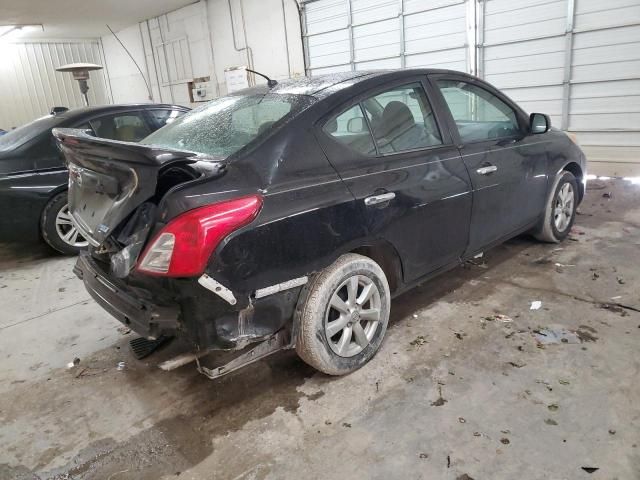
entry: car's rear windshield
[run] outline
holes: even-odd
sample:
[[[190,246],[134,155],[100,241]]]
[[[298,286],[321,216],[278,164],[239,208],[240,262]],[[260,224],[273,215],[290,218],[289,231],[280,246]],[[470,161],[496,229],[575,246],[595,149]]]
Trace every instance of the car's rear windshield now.
[[[271,94],[255,94],[251,95],[233,95],[219,98],[193,110],[143,139],[141,143],[186,150],[214,156],[230,156],[253,141],[281,126],[302,111],[314,101],[313,97],[301,95]]]
[[[20,146],[42,133],[46,130],[50,130],[58,125],[62,120],[62,118],[51,115],[47,115],[10,131],[0,137],[0,151],[4,151],[11,150]]]

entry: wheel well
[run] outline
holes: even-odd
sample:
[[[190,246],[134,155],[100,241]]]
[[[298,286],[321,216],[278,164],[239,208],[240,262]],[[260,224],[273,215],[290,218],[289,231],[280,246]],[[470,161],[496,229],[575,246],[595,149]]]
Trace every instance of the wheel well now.
[[[563,171],[567,171],[573,174],[576,178],[578,182],[579,195],[579,199],[582,200],[584,193],[584,182],[583,173],[581,168],[576,162],[571,162],[563,167]]]
[[[48,197],[42,206],[40,210],[39,218],[38,223],[38,228],[40,232],[40,236],[42,236],[42,221],[45,210],[51,201],[59,194],[67,191],[69,189],[65,186],[60,186],[49,192]]]
[[[380,265],[386,276],[389,284],[390,291],[393,292],[398,289],[402,282],[402,266],[400,258],[394,247],[390,243],[382,242],[377,244],[358,247],[350,252],[366,256],[370,258]]]

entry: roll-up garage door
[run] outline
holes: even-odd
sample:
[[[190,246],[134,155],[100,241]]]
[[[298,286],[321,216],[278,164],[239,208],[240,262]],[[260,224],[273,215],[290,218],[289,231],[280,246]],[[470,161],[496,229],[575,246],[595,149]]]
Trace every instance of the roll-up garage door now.
[[[551,116],[553,125],[575,133],[589,160],[591,173],[614,175],[640,175],[640,2],[635,0],[490,0],[479,3],[478,50],[479,75],[503,90],[527,110],[547,113]]]
[[[425,67],[446,68],[469,72],[473,63],[469,53],[467,16],[468,1],[451,0],[313,0],[303,3],[304,19],[303,23],[305,51],[308,74],[318,74],[349,70]]]
[[[303,3],[303,35],[308,74],[317,74],[348,70],[414,67],[448,68],[476,74],[503,90],[529,112],[542,112],[551,115],[553,125],[576,134],[590,161],[590,172],[603,175],[640,176],[640,0],[404,0],[309,0]]]

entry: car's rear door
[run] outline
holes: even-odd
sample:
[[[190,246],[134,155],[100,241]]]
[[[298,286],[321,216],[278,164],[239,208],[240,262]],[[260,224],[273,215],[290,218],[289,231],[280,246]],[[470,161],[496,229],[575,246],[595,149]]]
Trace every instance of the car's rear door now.
[[[543,209],[547,186],[547,164],[546,141],[528,134],[528,123],[526,115],[499,92],[486,84],[466,76],[457,76],[453,74],[433,74],[428,77],[438,94],[436,100],[445,107],[454,139],[458,144],[473,185],[473,209],[468,253],[474,253],[528,226],[538,218]]]
[[[456,147],[427,98],[426,76],[415,76],[376,87],[357,96],[349,102],[338,107],[321,121],[319,138],[325,152],[358,202],[362,215],[353,222],[365,222],[369,234],[372,238],[386,240],[394,246],[401,256],[405,281],[410,281],[457,260],[466,248],[471,207],[470,183],[467,172]]]

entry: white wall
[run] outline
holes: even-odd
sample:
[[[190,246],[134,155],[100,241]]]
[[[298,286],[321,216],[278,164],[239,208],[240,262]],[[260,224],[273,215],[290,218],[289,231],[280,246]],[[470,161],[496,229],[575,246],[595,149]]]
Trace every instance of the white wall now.
[[[118,41],[112,34],[101,38],[107,74],[111,91],[113,103],[123,103],[146,102],[150,101],[147,87],[143,78],[134,62],[125,51]],[[118,37],[136,61],[146,76],[145,58],[139,24],[135,24],[116,33]]]
[[[246,65],[277,79],[304,74],[303,54],[298,11],[294,0],[231,0],[237,50],[234,46],[228,0],[204,0],[131,26],[116,33],[138,63],[151,87],[154,102],[189,104],[187,81],[200,77],[210,76],[212,96],[224,95],[227,91],[224,76],[225,68],[241,65]],[[147,89],[138,69],[114,37],[110,35],[102,38],[108,77],[114,103],[148,101]],[[264,83],[263,79],[256,76],[256,83]]]
[[[298,11],[294,0],[284,0],[284,19],[282,10],[283,0],[231,0],[236,40],[234,44],[242,50],[247,44],[251,50],[254,69],[276,79],[286,78],[304,75],[304,63]],[[209,23],[212,34],[216,72],[220,86],[221,93],[226,93],[226,86],[224,82],[224,69],[231,66],[249,65],[250,59],[246,50],[237,52],[234,47],[229,6],[227,0],[208,0]],[[242,21],[242,9],[244,11],[247,41],[245,45]],[[287,51],[285,45],[288,41],[289,66],[287,60]],[[257,83],[264,83],[263,79],[256,77]]]

